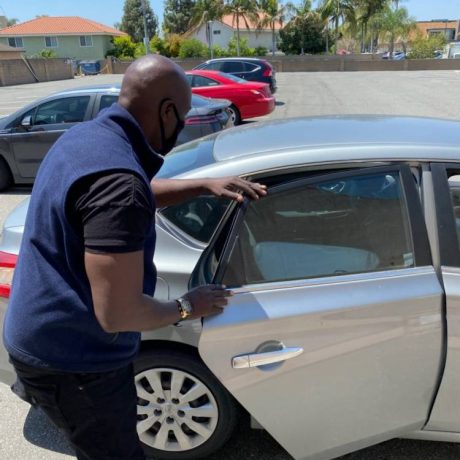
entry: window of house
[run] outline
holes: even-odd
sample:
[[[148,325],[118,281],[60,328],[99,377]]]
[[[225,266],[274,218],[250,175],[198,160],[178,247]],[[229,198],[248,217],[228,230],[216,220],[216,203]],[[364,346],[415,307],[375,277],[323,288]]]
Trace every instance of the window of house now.
[[[216,35],[220,35],[221,34],[221,30],[213,30],[213,34]]]
[[[93,45],[92,36],[88,36],[80,36],[80,46],[83,47],[92,47]]]
[[[414,259],[406,206],[398,172],[378,173],[366,175],[344,176],[339,179],[317,182],[298,181],[275,188],[264,199],[249,203],[235,243],[231,251],[222,282],[229,286],[343,275],[413,267]]]
[[[57,41],[57,37],[51,36],[46,36],[48,37],[44,37],[45,42],[45,46],[48,48],[56,48],[58,45]]]
[[[9,37],[8,40],[8,45],[12,47],[21,48],[23,48],[23,41],[22,37]]]

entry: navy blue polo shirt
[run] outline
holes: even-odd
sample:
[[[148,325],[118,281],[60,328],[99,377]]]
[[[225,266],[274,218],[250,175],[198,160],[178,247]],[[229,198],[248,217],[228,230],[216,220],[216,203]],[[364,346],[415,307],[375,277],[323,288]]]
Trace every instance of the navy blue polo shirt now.
[[[67,372],[100,372],[119,368],[132,361],[139,348],[140,334],[136,332],[107,333],[100,327],[94,312],[90,287],[84,264],[85,246],[83,236],[77,232],[66,215],[67,199],[74,184],[89,176],[103,172],[112,173],[124,172],[135,174],[150,188],[150,181],[162,165],[163,159],[151,149],[139,125],[132,115],[118,104],[114,104],[95,119],[72,128],[62,135],[47,154],[38,172],[31,197],[17,266],[15,270],[10,299],[4,323],[4,345],[12,357],[34,367]],[[153,218],[145,236],[144,253],[144,294],[153,295],[155,289],[156,273],[153,261],[155,242],[155,227]],[[149,197],[154,216],[155,205],[153,193]]]

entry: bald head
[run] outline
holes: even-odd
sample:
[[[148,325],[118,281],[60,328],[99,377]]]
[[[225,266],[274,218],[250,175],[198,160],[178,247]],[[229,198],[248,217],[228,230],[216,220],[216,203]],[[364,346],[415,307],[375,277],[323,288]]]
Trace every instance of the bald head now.
[[[140,125],[153,148],[159,149],[161,123],[163,123],[166,134],[173,128],[174,118],[179,117],[182,121],[191,107],[191,90],[185,74],[182,68],[169,59],[159,55],[148,55],[134,61],[127,69],[123,79],[118,102],[134,116]]]

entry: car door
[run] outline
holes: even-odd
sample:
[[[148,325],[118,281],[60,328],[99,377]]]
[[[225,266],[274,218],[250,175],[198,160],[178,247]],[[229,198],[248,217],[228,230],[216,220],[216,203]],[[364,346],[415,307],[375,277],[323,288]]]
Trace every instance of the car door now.
[[[424,427],[433,400],[443,356],[443,291],[431,261],[428,239],[416,185],[408,167],[395,165],[319,175],[289,182],[270,188],[267,197],[253,202],[245,202],[219,232],[200,260],[191,278],[191,286],[207,282],[221,282],[234,292],[223,313],[204,320],[199,349],[202,359],[233,396],[295,459],[328,459]]]
[[[443,377],[426,430],[460,433],[460,291],[460,168],[460,164],[432,164],[433,183],[435,194],[435,205],[437,221],[437,231],[440,251],[439,255],[442,279],[446,295],[446,306],[447,330],[446,341],[447,345],[445,366],[443,368]]]
[[[21,177],[26,178],[31,178],[35,177],[42,160],[55,141],[68,129],[77,123],[88,119],[90,112],[90,105],[91,95],[79,95],[53,99],[42,103],[36,108],[29,111],[18,120],[11,133],[11,143],[15,160]],[[23,122],[27,117],[30,122],[30,126],[23,126]]]

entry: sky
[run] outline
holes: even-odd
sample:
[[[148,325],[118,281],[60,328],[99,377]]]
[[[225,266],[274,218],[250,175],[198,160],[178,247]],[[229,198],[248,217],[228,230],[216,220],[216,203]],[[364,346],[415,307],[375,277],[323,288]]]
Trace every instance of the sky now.
[[[37,15],[62,16],[81,16],[111,26],[120,21],[123,13],[124,0],[6,0],[0,0],[0,15],[5,15],[9,18],[16,18],[21,22],[32,19]],[[417,20],[446,19],[460,19],[460,0],[400,0],[400,5],[406,7],[411,15]],[[163,13],[164,0],[150,0],[151,6],[161,21]],[[314,6],[320,0],[314,0]]]

